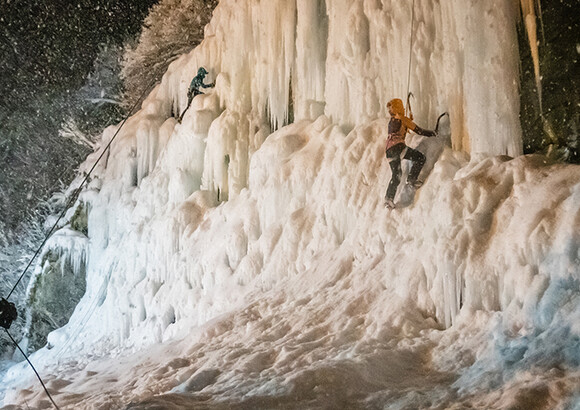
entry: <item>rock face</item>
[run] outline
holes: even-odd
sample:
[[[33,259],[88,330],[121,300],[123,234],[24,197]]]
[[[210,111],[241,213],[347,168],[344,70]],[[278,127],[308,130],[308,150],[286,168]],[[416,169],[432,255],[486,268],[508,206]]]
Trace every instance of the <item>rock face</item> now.
[[[28,343],[28,350],[32,352],[46,346],[47,336],[50,332],[67,324],[76,306],[86,291],[86,232],[87,226],[86,213],[81,206],[77,210],[70,224],[80,230],[63,229],[53,236],[44,249],[39,266],[29,284],[26,301],[26,316],[25,339]]]

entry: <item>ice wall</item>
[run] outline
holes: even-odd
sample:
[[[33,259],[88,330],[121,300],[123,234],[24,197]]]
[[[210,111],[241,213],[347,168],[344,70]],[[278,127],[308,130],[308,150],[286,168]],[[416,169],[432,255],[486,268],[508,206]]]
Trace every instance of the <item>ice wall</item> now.
[[[426,127],[433,127],[436,116],[443,111],[450,111],[452,122],[452,139],[454,148],[469,152],[516,155],[521,154],[521,132],[519,128],[518,57],[515,25],[517,8],[509,1],[475,1],[415,2],[414,25],[411,33],[412,2],[398,2],[382,1],[354,2],[346,0],[330,0],[327,5],[330,22],[328,49],[326,89],[327,114],[339,123],[357,125],[385,115],[385,102],[396,96],[403,99],[410,90],[416,97],[415,106],[416,120]],[[411,74],[408,78],[409,60]]]
[[[201,45],[172,64],[160,83],[118,133],[105,164],[101,165],[85,201],[90,202],[87,293],[69,327],[52,335],[51,344],[60,345],[74,338],[80,345],[102,335],[118,343],[137,346],[163,340],[230,309],[256,289],[270,289],[280,278],[297,274],[312,265],[311,257],[330,245],[338,247],[360,222],[362,208],[368,218],[379,204],[387,173],[383,159],[386,101],[406,94],[410,36],[414,36],[411,58],[410,90],[415,94],[414,111],[418,124],[432,128],[437,115],[446,109],[451,113],[450,134],[453,147],[471,154],[521,154],[521,138],[518,121],[516,15],[512,1],[416,2],[414,33],[410,32],[411,5],[393,1],[307,0],[223,1],[219,4]],[[187,86],[201,65],[210,72],[207,82],[216,80],[216,88],[195,99],[180,124],[171,116],[185,109]],[[459,308],[446,299],[436,315],[449,324]],[[422,144],[434,161],[443,146],[411,138],[412,145]],[[113,135],[119,125],[104,132],[103,147]],[[101,318],[98,327],[84,326],[93,316]],[[304,207],[314,201],[315,209]],[[324,165],[328,173],[319,175]]]
[[[423,187],[415,194],[403,184],[396,197],[399,208],[389,213],[381,203],[391,173],[384,157],[387,100],[405,95],[409,57],[411,2],[326,0],[221,0],[201,46],[174,62],[159,84],[127,122],[104,131],[100,149],[83,164],[86,171],[118,130],[118,135],[81,198],[89,210],[88,233],[74,248],[87,264],[87,291],[67,325],[49,335],[49,348],[34,354],[34,364],[52,369],[50,388],[72,407],[78,407],[79,396],[88,407],[109,408],[159,394],[201,392],[204,403],[209,395],[247,397],[287,395],[290,407],[302,396],[308,408],[315,393],[324,401],[348,390],[362,400],[360,407],[382,407],[398,394],[409,396],[400,405],[414,408],[424,404],[421,388],[434,391],[432,406],[452,407],[459,396],[485,389],[485,401],[476,398],[466,406],[497,407],[499,393],[506,408],[529,404],[525,399],[552,389],[566,396],[577,384],[580,296],[580,170],[577,166],[549,164],[543,157],[522,156],[518,112],[514,1],[417,1],[410,81],[416,122],[430,128],[439,112],[449,110],[452,120],[438,139],[409,138],[409,143],[427,154]],[[36,404],[45,399],[28,386],[13,389],[26,370],[23,364],[7,372],[5,403]],[[174,117],[185,109],[187,86],[201,64],[208,69],[217,87],[194,99],[181,124]],[[528,377],[546,378],[571,368],[572,377],[538,385]],[[139,366],[130,352],[162,344],[142,352]],[[423,383],[426,371],[435,383]],[[115,363],[95,359],[112,356]]]
[[[451,114],[451,140],[454,148],[470,153],[506,154],[514,157],[522,153],[521,131],[519,126],[518,55],[515,25],[518,18],[517,3],[503,0],[485,1],[416,2],[413,29],[411,33],[411,5],[403,2],[378,1],[316,0],[317,1],[221,2],[206,30],[206,40],[193,52],[175,64],[166,77],[164,95],[184,110],[187,86],[198,66],[205,65],[217,81],[220,107],[229,118],[234,112],[245,121],[237,127],[237,140],[247,141],[250,154],[259,146],[264,137],[290,120],[313,119],[324,113],[346,131],[386,115],[386,102],[395,97],[404,98],[408,90],[416,96],[413,104],[417,123],[431,129],[438,115],[445,110]],[[247,158],[228,151],[211,156],[219,161],[207,165],[206,183],[228,196],[230,184],[245,186],[243,164],[236,164],[237,160],[247,162]],[[225,178],[224,161],[227,156],[237,171],[236,178]]]
[[[451,112],[453,147],[465,151],[516,156],[522,153],[519,123],[519,68],[516,29],[519,5],[507,0],[478,1],[415,2],[414,25],[411,33],[411,3],[386,1],[314,0],[315,1],[221,2],[207,30],[206,40],[189,58],[188,69],[181,72],[181,88],[172,92],[179,94],[182,106],[186,85],[197,65],[208,64],[213,74],[224,78],[219,97],[227,109],[242,112],[253,111],[257,118],[267,119],[274,129],[285,123],[290,113],[295,119],[314,119],[323,112],[336,123],[349,129],[386,115],[385,103],[393,97],[405,98],[408,91],[413,92],[417,121],[426,127],[433,127],[437,115],[444,111]]]

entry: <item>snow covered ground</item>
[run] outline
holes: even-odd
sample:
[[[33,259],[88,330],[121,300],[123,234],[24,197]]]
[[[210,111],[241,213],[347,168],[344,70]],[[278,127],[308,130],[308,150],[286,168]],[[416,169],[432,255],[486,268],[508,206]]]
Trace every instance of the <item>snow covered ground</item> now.
[[[397,196],[398,209],[387,211],[382,202],[391,171],[384,157],[387,100],[405,95],[410,5],[387,1],[222,1],[216,10],[203,44],[172,64],[162,81],[120,131],[81,199],[89,211],[89,240],[80,237],[70,258],[87,258],[87,291],[67,326],[50,334],[48,346],[31,356],[60,408],[113,409],[263,408],[507,408],[566,409],[580,406],[580,166],[550,164],[541,156],[522,156],[518,117],[514,2],[453,1],[417,4],[412,89],[417,123],[429,129],[440,112],[448,109],[451,117],[436,140],[411,135],[407,142],[427,154],[423,187],[414,194],[403,184]],[[25,362],[9,369],[2,385],[5,408],[51,408],[50,403]],[[202,64],[216,81],[216,89],[196,98],[180,125],[172,116],[185,109],[187,84]],[[65,230],[51,245],[64,247],[72,238]],[[104,131],[101,151],[119,126]],[[83,166],[88,170],[99,154],[97,150]],[[283,127],[290,113],[295,121]]]

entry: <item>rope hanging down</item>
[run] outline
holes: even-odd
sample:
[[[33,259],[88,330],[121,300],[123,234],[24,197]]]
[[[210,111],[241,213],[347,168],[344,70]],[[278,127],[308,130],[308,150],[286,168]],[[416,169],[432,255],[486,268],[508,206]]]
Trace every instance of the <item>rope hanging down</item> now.
[[[149,92],[156,80],[154,79],[152,83],[146,88],[140,97],[131,108],[119,127],[101,154],[91,168],[81,183],[76,189],[68,200],[59,216],[32,257],[22,273],[6,298],[8,300],[32,264],[34,260],[38,255],[52,234],[56,229],[59,223],[66,213],[70,206],[74,203],[91,174],[110,147],[120,131],[123,127],[128,119],[132,114],[137,105],[141,103],[147,92]]]
[[[42,386],[46,394],[56,409],[59,410],[58,406],[53,399],[47,388],[41,378],[39,374],[32,364],[27,356],[17,343],[8,330],[8,329],[4,328],[9,337],[20,352],[24,357],[33,370],[35,374]]]
[[[415,12],[414,10],[415,0],[412,2],[411,25],[410,35],[409,56],[408,66],[407,89],[407,94],[406,106],[405,110],[409,118],[413,119],[413,115],[411,107],[410,98],[414,97],[413,93],[409,91],[410,89],[411,68],[412,64],[413,43],[414,37],[414,18]],[[440,121],[444,116],[449,116],[448,112],[443,112],[437,119],[436,123],[435,132],[438,133]]]
[[[17,317],[17,311],[14,303],[8,302],[6,299],[2,298],[0,300],[0,326],[4,328],[8,336],[16,347],[21,353],[24,357],[33,370],[41,384],[46,394],[56,409],[59,410],[58,406],[53,399],[50,393],[46,387],[40,376],[32,364],[27,356],[12,336],[9,331],[9,329],[12,323]]]
[[[49,238],[56,229],[60,221],[77,198],[88,179],[100,161],[107,152],[120,131],[137,106],[145,97],[146,93],[150,91],[156,80],[154,79],[149,86],[145,88],[143,93],[130,109],[117,130],[81,183],[75,190],[66,203],[63,210],[53,225],[21,274],[6,298],[1,298],[0,303],[0,326],[4,328],[10,339],[26,360],[34,372],[41,384],[48,397],[56,409],[60,409],[53,399],[37,371],[25,353],[20,347],[8,330],[13,322],[17,317],[17,312],[14,303],[8,302],[8,300],[46,243]]]
[[[409,56],[408,68],[407,89],[407,96],[409,96],[410,84],[411,65],[412,61],[412,51],[414,35],[413,29],[414,27],[414,8],[415,0],[413,0],[412,4],[411,25],[410,37]],[[407,101],[408,105],[406,109],[409,109],[409,100],[407,97]]]

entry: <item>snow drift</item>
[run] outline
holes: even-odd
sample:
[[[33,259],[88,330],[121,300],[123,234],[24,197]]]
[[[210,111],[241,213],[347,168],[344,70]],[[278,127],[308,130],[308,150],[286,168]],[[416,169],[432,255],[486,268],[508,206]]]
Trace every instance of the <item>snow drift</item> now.
[[[505,1],[420,2],[416,3],[413,47],[409,56],[411,7],[403,2],[333,0],[221,1],[200,46],[174,63],[137,113],[124,124],[78,205],[89,210],[87,250],[74,254],[86,259],[87,291],[67,325],[49,335],[47,347],[33,355],[59,406],[94,408],[189,408],[194,405],[319,408],[324,407],[446,408],[455,406],[564,408],[579,404],[580,320],[580,167],[549,163],[543,157],[521,155],[515,4]],[[423,187],[415,195],[403,185],[396,196],[399,208],[389,212],[381,204],[390,174],[384,155],[387,100],[405,96],[409,58],[415,117],[419,125],[432,128],[438,114],[448,109],[451,120],[437,139],[410,136],[408,142],[428,155]],[[24,364],[14,366],[5,377],[5,403],[28,403],[40,408],[50,406]],[[180,124],[174,119],[185,107],[187,86],[200,65],[206,67],[216,82],[216,89],[196,98]],[[103,132],[102,150],[120,127]],[[95,152],[85,163],[87,170],[102,151]]]

